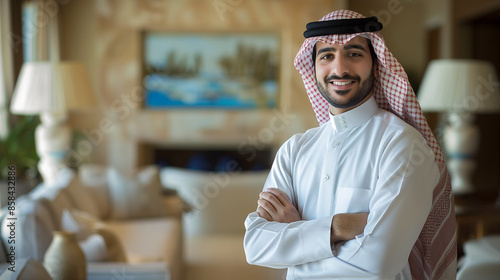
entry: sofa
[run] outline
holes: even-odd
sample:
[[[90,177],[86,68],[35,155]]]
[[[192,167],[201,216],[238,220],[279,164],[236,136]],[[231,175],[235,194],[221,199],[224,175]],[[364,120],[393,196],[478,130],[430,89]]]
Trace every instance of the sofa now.
[[[11,214],[5,206],[1,213],[1,250],[5,251],[0,255],[0,279],[31,279],[29,271],[38,271],[37,279],[43,279],[43,257],[52,240],[52,232],[57,231],[74,231],[87,261],[87,279],[144,279],[181,280],[183,272],[183,234],[181,214],[182,204],[178,196],[165,192],[161,185],[158,168],[154,166],[145,167],[135,172],[124,172],[108,167],[93,165],[84,165],[76,172],[69,169],[62,170],[53,184],[47,185],[41,184],[28,194],[16,199],[15,212]],[[11,260],[15,261],[16,269],[28,271],[23,276],[8,269]],[[8,228],[15,217],[15,232]],[[13,258],[5,258],[9,253],[16,254]],[[14,251],[10,246],[13,238],[15,242]]]
[[[257,171],[231,172],[213,172],[192,170],[174,167],[166,167],[161,169],[160,175],[162,184],[165,188],[175,190],[186,205],[183,209],[191,209],[183,214],[184,246],[184,262],[185,266],[184,275],[184,280],[256,280],[274,280],[285,279],[287,271],[255,266],[247,263],[243,247],[243,240],[245,231],[244,222],[247,215],[256,209],[258,196],[262,189],[268,174],[268,170]]]
[[[485,236],[480,239],[467,241],[464,245],[464,256],[459,260],[457,278],[459,280],[491,280],[500,278],[500,235],[488,235],[490,236]]]

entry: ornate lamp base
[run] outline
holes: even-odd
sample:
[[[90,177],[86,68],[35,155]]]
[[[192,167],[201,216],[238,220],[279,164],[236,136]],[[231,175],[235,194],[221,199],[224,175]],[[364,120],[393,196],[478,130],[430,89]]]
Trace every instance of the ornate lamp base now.
[[[65,163],[66,155],[71,143],[71,128],[65,124],[66,116],[63,114],[59,115],[47,113],[43,113],[41,116],[41,124],[37,127],[35,132],[37,153],[40,157],[38,168],[45,184],[49,185],[53,183],[57,176],[58,172],[67,166]]]
[[[475,190],[472,183],[472,179],[476,166],[475,157],[479,147],[479,129],[474,123],[475,116],[471,113],[449,113],[448,116],[449,124],[445,129],[444,134],[445,148],[447,155],[447,164],[452,180],[452,189],[454,194],[466,194],[471,193]]]

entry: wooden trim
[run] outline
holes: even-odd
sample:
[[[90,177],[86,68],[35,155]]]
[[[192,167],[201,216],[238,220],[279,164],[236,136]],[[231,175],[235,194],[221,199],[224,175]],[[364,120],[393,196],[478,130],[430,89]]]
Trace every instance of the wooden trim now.
[[[500,0],[473,0],[475,1],[467,0],[455,0],[453,5],[454,9],[453,13],[454,19],[458,22],[469,20],[477,17],[492,11],[492,10],[500,8]]]
[[[12,34],[12,40],[16,39],[14,47],[10,51],[12,54],[13,82],[17,81],[18,76],[24,60],[23,55],[23,43],[22,20],[22,1],[10,0],[10,26]],[[9,94],[13,94],[10,91]]]

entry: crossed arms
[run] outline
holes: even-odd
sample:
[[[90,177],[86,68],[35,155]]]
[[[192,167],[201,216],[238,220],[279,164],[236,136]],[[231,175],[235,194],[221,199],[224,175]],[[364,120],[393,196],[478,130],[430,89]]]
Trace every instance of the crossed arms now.
[[[245,222],[246,230],[244,245],[247,261],[252,264],[276,268],[289,268],[296,279],[325,279],[337,277],[350,279],[361,278],[391,279],[407,266],[409,255],[427,218],[432,202],[432,190],[439,178],[439,171],[433,157],[419,157],[419,164],[408,166],[408,162],[396,159],[412,158],[415,144],[405,142],[404,148],[392,149],[382,170],[389,176],[377,177],[369,203],[369,213],[347,213],[351,212],[364,212],[347,210],[345,214],[322,212],[318,215],[314,214],[316,205],[309,203],[309,210],[313,219],[302,218],[300,214],[304,204],[298,204],[297,197],[305,197],[312,191],[320,190],[306,187],[294,188],[315,181],[313,177],[306,176],[292,178],[293,170],[289,146],[281,149],[266,183],[265,191],[260,194],[257,211],[249,214]],[[349,203],[355,206],[358,197],[354,197]],[[339,243],[332,251],[333,245],[340,241],[347,241]]]
[[[300,214],[288,198],[285,193],[276,188],[268,188],[267,191],[261,192],[259,196],[257,212],[259,216],[269,221],[274,221],[282,223],[289,223],[299,221],[301,220]],[[355,238],[355,236],[361,234],[363,231],[367,221],[368,213],[341,213],[334,216],[332,220],[331,227],[330,242],[332,247],[337,242],[350,240]]]

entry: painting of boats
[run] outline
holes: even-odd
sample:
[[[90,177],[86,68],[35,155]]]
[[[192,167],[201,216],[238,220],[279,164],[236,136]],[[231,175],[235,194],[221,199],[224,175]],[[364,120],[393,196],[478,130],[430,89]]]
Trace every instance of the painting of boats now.
[[[279,36],[275,33],[177,33],[149,32],[144,35],[143,43],[144,67],[143,86],[145,90],[145,107],[153,109],[196,108],[241,109],[273,108],[277,106],[279,71]]]

